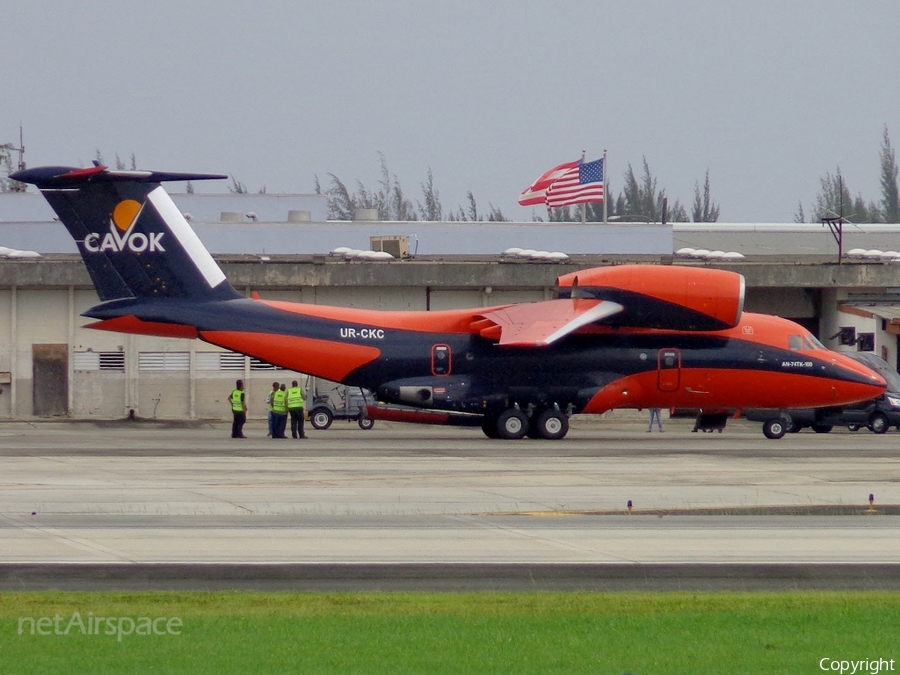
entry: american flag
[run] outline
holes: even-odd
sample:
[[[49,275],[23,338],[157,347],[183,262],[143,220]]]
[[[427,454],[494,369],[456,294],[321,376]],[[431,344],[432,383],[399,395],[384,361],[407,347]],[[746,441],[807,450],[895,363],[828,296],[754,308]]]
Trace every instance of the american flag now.
[[[576,160],[570,162],[564,163],[552,168],[543,174],[530,186],[521,193],[517,203],[524,206],[541,204],[545,203],[547,190],[555,181],[561,177],[569,170],[580,165],[580,160]]]
[[[557,208],[569,205],[592,202],[602,202],[604,198],[603,167],[603,158],[595,161],[581,164],[568,170],[559,178],[549,186],[546,192],[546,204],[548,208]]]

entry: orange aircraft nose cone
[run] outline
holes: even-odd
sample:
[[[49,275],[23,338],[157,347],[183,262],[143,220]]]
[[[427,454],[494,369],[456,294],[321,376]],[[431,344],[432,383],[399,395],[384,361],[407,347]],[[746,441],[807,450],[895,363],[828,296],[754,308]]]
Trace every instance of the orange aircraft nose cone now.
[[[836,388],[836,396],[841,404],[848,404],[863,401],[877,397],[884,393],[887,383],[882,376],[861,363],[835,352],[832,363],[844,372],[840,383]]]

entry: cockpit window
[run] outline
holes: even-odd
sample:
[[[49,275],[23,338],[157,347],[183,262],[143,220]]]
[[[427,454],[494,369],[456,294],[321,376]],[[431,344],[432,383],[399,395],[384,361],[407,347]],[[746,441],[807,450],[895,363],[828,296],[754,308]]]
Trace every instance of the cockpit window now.
[[[806,349],[815,350],[823,350],[827,349],[817,338],[810,334],[805,336],[805,340],[810,346]]]
[[[789,348],[794,351],[809,351],[826,349],[823,344],[810,334],[804,335],[789,335]]]

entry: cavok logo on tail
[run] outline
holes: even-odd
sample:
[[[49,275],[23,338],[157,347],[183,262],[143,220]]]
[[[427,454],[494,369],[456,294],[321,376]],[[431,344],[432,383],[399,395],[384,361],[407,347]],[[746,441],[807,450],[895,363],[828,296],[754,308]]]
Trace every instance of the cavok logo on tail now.
[[[135,200],[126,199],[119,202],[111,214],[109,232],[102,234],[94,232],[87,235],[84,240],[84,248],[91,253],[129,251],[133,253],[152,252],[166,252],[162,242],[163,232],[153,232],[148,235],[140,232],[132,232],[144,205]]]

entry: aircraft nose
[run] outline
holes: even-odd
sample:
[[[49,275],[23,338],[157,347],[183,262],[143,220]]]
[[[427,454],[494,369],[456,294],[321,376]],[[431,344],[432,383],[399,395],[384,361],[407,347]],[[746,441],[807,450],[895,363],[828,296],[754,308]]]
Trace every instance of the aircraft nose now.
[[[839,395],[842,403],[852,403],[867,400],[882,395],[886,389],[887,383],[881,375],[861,363],[842,354],[834,353],[832,362],[838,372],[841,383]]]

